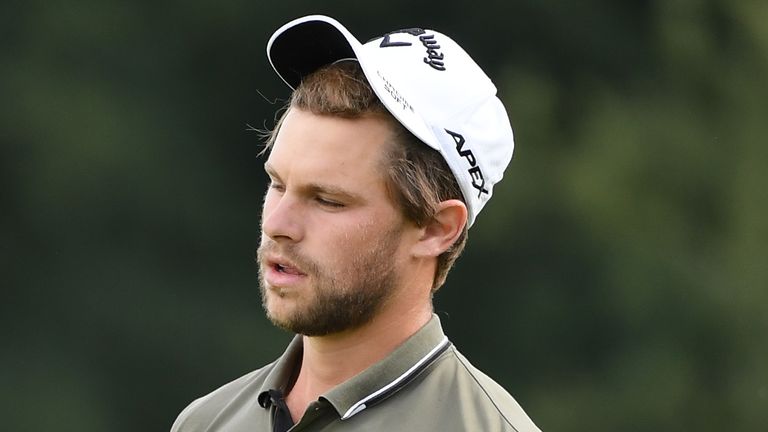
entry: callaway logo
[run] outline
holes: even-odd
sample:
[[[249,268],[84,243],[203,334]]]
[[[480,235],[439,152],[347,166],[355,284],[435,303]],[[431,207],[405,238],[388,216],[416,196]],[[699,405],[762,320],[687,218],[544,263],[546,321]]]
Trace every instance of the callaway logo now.
[[[470,166],[468,172],[472,180],[472,186],[478,190],[478,198],[480,198],[483,193],[488,194],[490,193],[484,188],[485,182],[483,174],[479,166],[477,166],[477,162],[473,152],[468,148],[464,150],[465,139],[461,134],[445,129],[446,132],[452,137],[456,144],[456,150],[458,154],[466,159]]]
[[[427,48],[427,53],[428,57],[423,58],[424,62],[428,64],[435,69],[441,71],[445,71],[445,68],[443,60],[445,55],[437,51],[441,47],[436,43],[434,35],[423,35],[419,37],[419,38],[424,46]]]
[[[397,41],[392,41],[391,38],[392,35],[404,33],[413,36],[418,36],[420,41],[426,49],[427,56],[423,58],[424,62],[433,68],[439,71],[445,71],[444,54],[438,51],[442,47],[436,42],[434,34],[427,35],[425,29],[415,28],[397,30],[384,35],[379,48],[411,46],[411,42]]]

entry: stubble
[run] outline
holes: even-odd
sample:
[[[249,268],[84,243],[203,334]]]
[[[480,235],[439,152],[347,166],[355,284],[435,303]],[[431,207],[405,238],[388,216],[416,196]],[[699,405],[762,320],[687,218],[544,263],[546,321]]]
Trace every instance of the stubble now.
[[[262,304],[267,316],[274,325],[298,334],[309,336],[323,336],[361,327],[371,321],[391,296],[397,283],[397,276],[394,260],[400,232],[388,232],[368,250],[361,251],[346,263],[335,263],[324,267],[319,263],[301,254],[296,244],[280,245],[265,237],[258,250],[258,256]],[[264,255],[269,251],[285,257],[302,269],[310,282],[305,289],[314,291],[310,293],[302,293],[304,304],[298,304],[289,312],[279,315],[269,308],[270,296],[281,296],[280,290],[272,290],[267,284],[264,277]]]

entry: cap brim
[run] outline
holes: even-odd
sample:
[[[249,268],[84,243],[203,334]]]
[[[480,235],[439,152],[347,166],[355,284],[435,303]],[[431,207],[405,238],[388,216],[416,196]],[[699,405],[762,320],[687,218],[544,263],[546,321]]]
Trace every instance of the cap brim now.
[[[329,17],[317,15],[313,15],[297,19],[286,24],[277,30],[270,39],[267,45],[267,56],[272,66],[279,76],[293,89],[297,87],[305,76],[324,66],[344,58],[357,58],[357,51],[361,45],[359,41],[346,30],[340,23]]]
[[[422,117],[411,107],[404,109],[401,100],[393,100],[386,88],[398,88],[396,84],[392,87],[391,82],[397,81],[391,77],[387,80],[381,73],[391,67],[382,64],[372,56],[366,54],[364,47],[344,26],[333,18],[321,15],[310,15],[292,21],[279,28],[272,36],[267,45],[267,56],[274,70],[288,86],[295,90],[306,76],[323,67],[343,59],[357,59],[373,90],[381,102],[396,119],[419,139],[427,145],[438,151],[442,151],[434,134]]]

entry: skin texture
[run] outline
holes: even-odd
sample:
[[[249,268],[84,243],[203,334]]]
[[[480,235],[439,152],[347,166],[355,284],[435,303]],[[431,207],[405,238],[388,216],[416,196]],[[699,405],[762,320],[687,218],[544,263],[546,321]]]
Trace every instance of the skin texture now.
[[[265,167],[272,181],[265,197],[262,218],[262,236],[259,257],[263,302],[268,316],[276,325],[304,335],[304,350],[299,376],[285,399],[295,421],[299,419],[309,403],[325,392],[380,360],[430,320],[432,309],[430,293],[437,257],[456,240],[466,220],[466,209],[460,201],[453,200],[442,203],[433,223],[421,228],[406,220],[387,192],[384,172],[386,151],[393,141],[390,123],[374,115],[351,119],[317,115],[292,107],[285,117]]]

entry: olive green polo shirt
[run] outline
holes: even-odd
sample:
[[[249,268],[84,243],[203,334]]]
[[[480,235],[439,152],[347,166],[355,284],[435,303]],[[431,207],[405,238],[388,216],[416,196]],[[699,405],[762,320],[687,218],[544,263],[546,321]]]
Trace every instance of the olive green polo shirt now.
[[[193,402],[181,412],[171,429],[172,432],[281,432],[285,430],[334,432],[351,431],[507,431],[526,432],[539,430],[516,402],[503,388],[470,364],[449,341],[444,334],[438,318],[436,314],[426,325],[381,361],[324,394],[308,406],[298,423],[293,426],[281,397],[294,377],[302,356],[302,340],[300,336],[295,337],[283,355],[275,362],[242,377]]]

